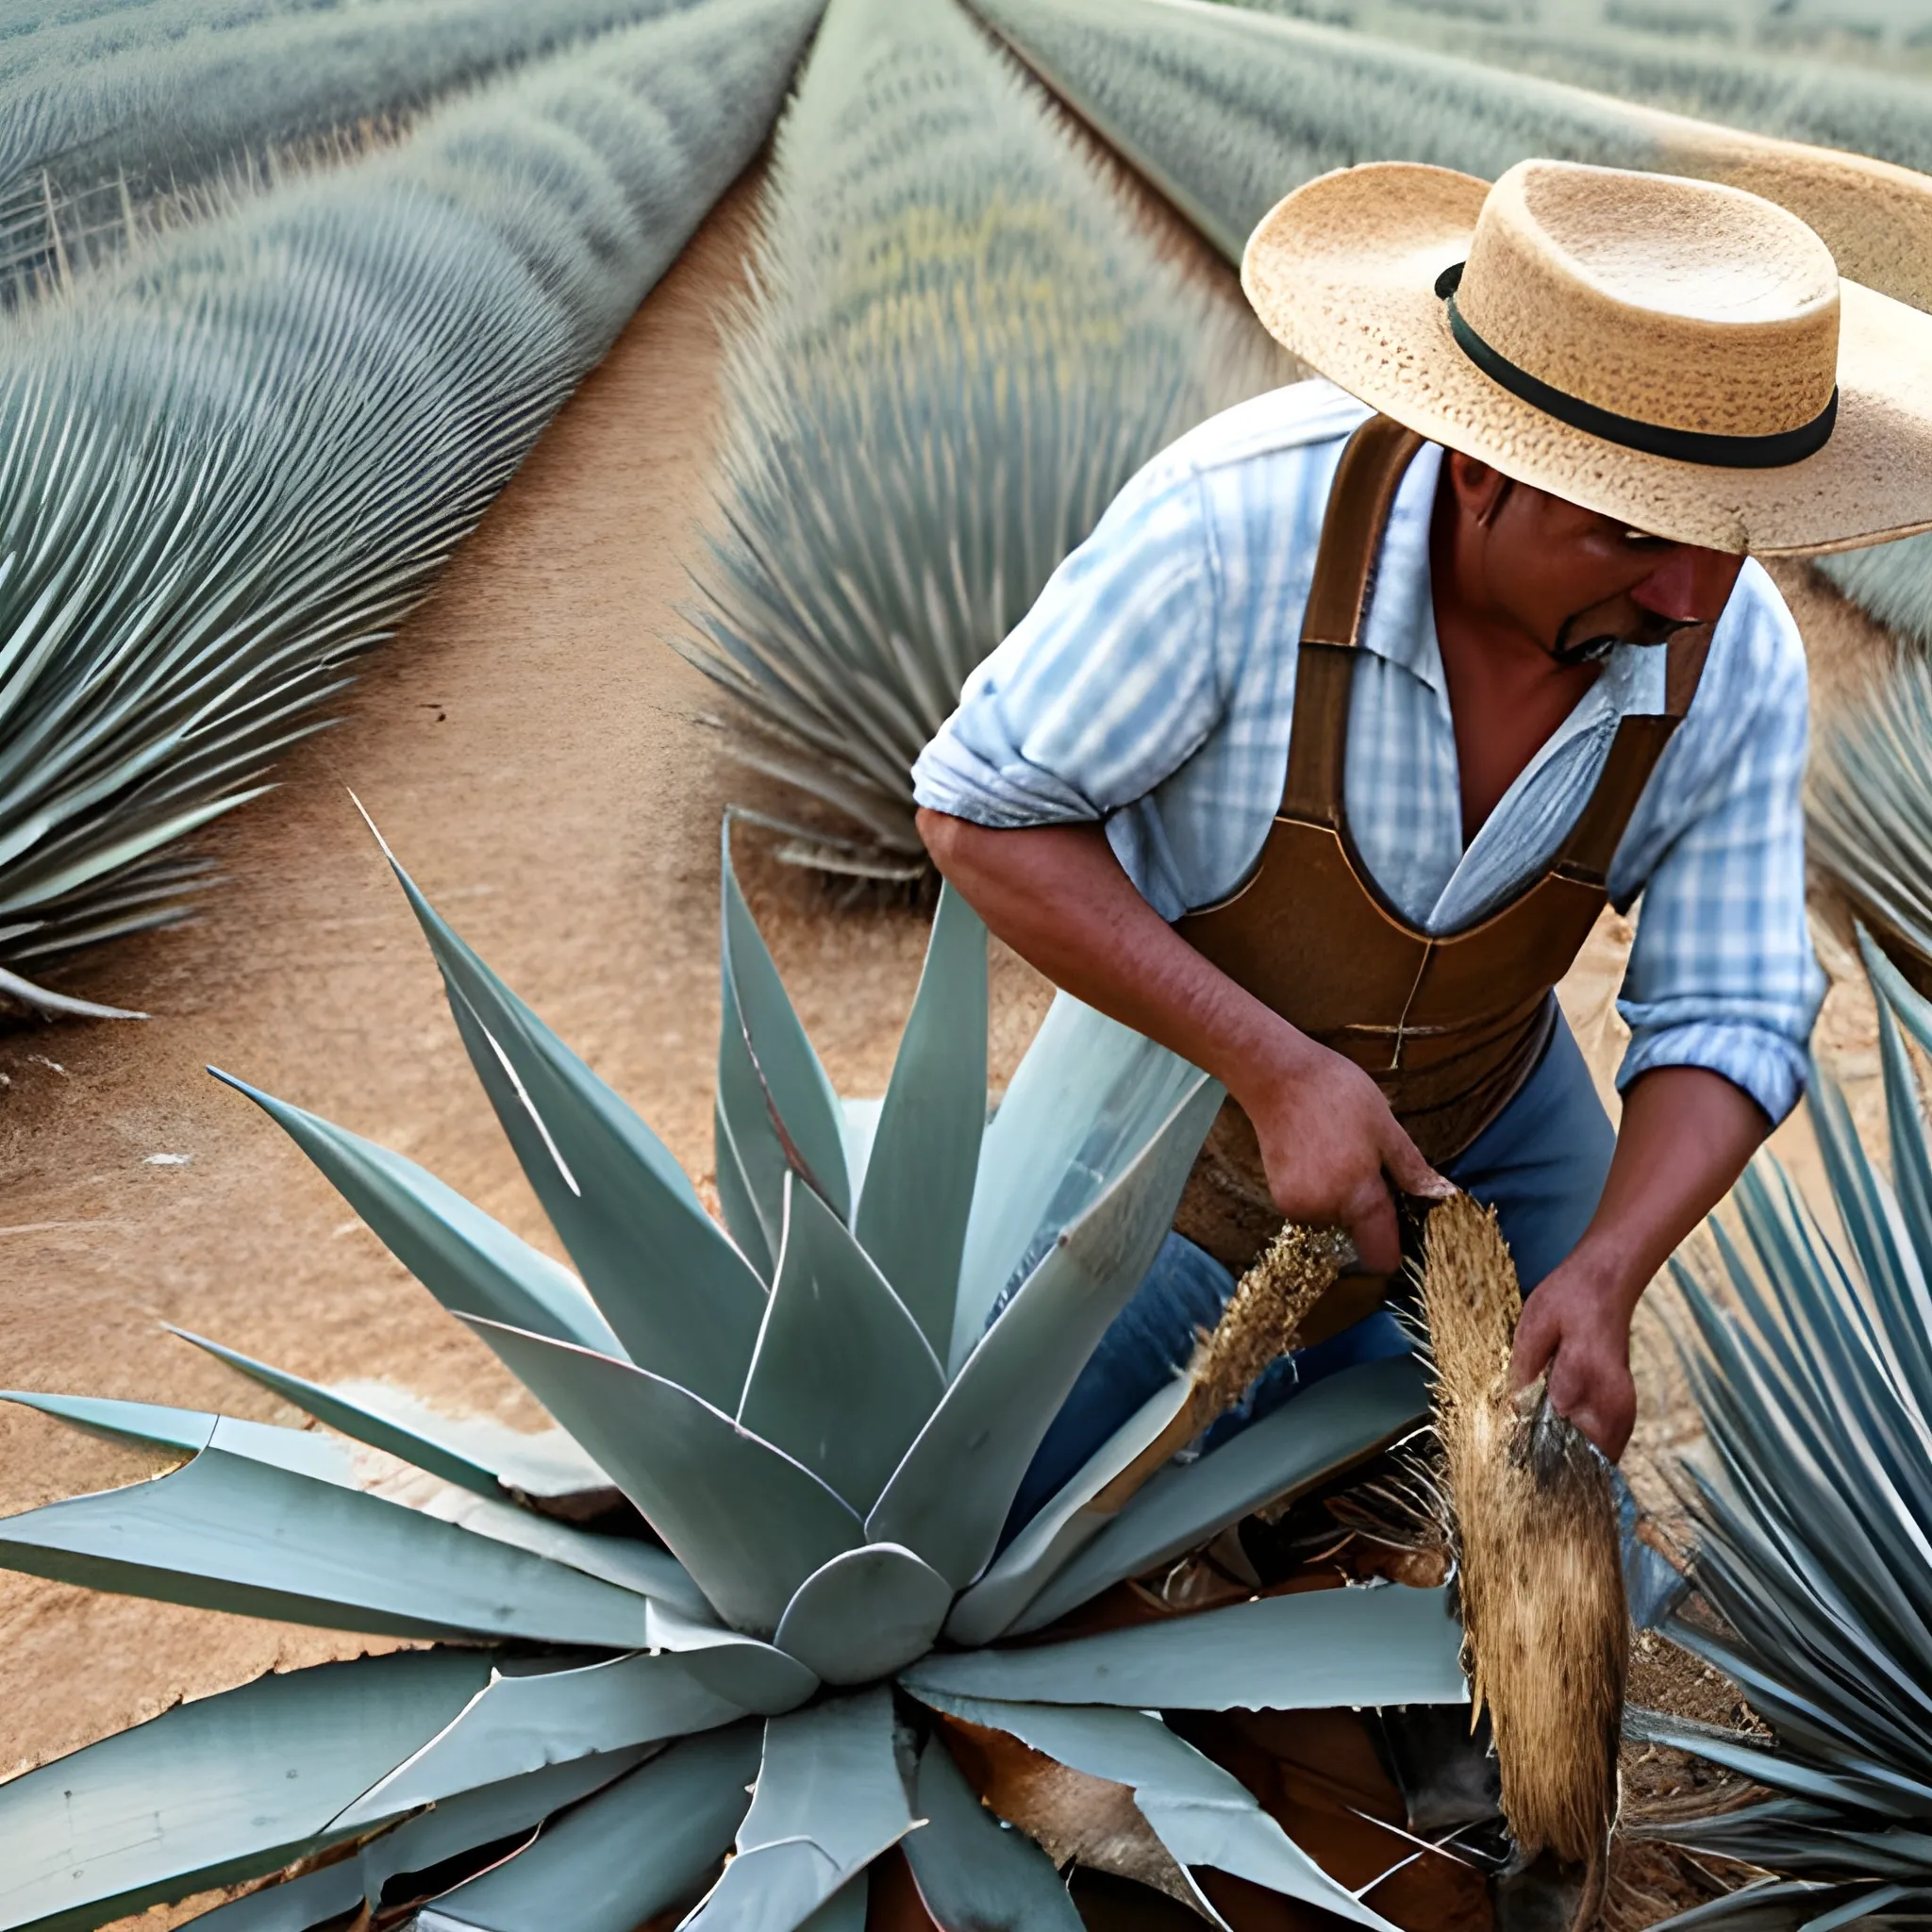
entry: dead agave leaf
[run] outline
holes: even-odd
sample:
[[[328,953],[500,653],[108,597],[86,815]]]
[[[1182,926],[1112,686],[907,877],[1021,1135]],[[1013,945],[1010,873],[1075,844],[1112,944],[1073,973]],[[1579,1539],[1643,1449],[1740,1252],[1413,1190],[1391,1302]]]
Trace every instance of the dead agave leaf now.
[[[1574,1427],[1549,1408],[1541,1381],[1511,1400],[1507,1371],[1522,1303],[1516,1274],[1493,1213],[1460,1194],[1431,1211],[1425,1236],[1423,1293],[1434,1360],[1434,1396],[1456,1539],[1473,1723],[1487,1701],[1501,1771],[1502,1807],[1525,1865],[1546,1851],[1564,1864],[1588,1868],[1575,1924],[1588,1924],[1600,1911],[1618,1800],[1617,1754],[1628,1663],[1628,1626],[1617,1523],[1607,1464]]]

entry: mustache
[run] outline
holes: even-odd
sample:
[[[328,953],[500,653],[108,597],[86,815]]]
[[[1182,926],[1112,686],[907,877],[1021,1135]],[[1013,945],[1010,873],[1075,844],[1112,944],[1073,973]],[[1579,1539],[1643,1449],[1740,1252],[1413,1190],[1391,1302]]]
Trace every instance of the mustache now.
[[[1619,646],[1627,644],[1649,648],[1665,643],[1680,630],[1696,627],[1696,620],[1675,620],[1638,608],[1634,620],[1612,622],[1605,607],[1599,606],[1570,615],[1559,626],[1549,652],[1556,662],[1567,668],[1601,661]]]

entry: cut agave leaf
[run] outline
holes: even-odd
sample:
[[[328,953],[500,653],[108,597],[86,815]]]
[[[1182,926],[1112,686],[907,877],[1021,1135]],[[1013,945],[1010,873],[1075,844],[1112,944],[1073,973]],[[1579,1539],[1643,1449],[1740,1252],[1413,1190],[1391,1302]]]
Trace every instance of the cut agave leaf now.
[[[766,1932],[792,1932],[916,1824],[897,1762],[891,1691],[880,1686],[768,1721],[753,1802],[737,1837],[735,1855],[716,1886],[689,1924],[717,1932],[752,1924]]]
[[[303,1378],[257,1360],[191,1332],[169,1325],[169,1332],[211,1355],[337,1430],[480,1495],[501,1501],[506,1494],[496,1474],[459,1450],[420,1431],[392,1423]]]
[[[153,1482],[58,1503],[0,1521],[0,1566],[98,1589],[324,1627],[411,1637],[514,1637],[627,1650],[645,1642],[646,1598],[394,1504],[209,1447],[181,1468]]]
[[[1290,1709],[1464,1703],[1468,1694],[1459,1660],[1462,1632],[1451,1610],[1446,1590],[1391,1586],[1312,1591],[1243,1602],[1214,1610],[1037,1646],[931,1656],[904,1673],[900,1682],[922,1697],[928,1690],[1008,1701],[1195,1709]]]
[[[977,1344],[999,1297],[1027,1276],[1064,1227],[1079,1217],[1134,1158],[1202,1075],[1184,1060],[1062,992],[1056,997],[985,1133],[962,1258],[949,1360],[954,1373]]]
[[[830,1558],[866,1541],[858,1517],[808,1470],[691,1392],[651,1373],[594,1353],[475,1321],[518,1376],[625,1491],[724,1618],[741,1630],[770,1637],[798,1584]]]
[[[23,1927],[51,1923],[76,1932],[202,1890],[269,1874],[325,1842],[329,1821],[376,1778],[444,1727],[488,1678],[491,1658],[476,1652],[425,1651],[366,1658],[262,1678],[237,1690],[187,1704],[0,1786],[0,1828],[10,1856],[0,1874],[0,1924]]]
[[[749,1806],[747,1789],[759,1771],[761,1726],[747,1723],[683,1740],[546,1828],[533,1844],[504,1866],[457,1888],[418,1916],[419,1932],[555,1932],[559,1923],[559,1900],[568,1899],[568,1932],[626,1932],[691,1898],[729,1848]]]
[[[880,1113],[853,1224],[859,1243],[890,1280],[941,1360],[950,1349],[959,1271],[986,1117],[988,969],[986,926],[963,897],[947,886],[941,892],[920,984]]]
[[[1327,1377],[1253,1426],[1192,1463],[1170,1465],[1155,1475],[1008,1627],[1016,1634],[1039,1629],[1114,1584],[1143,1573],[1208,1539],[1260,1506],[1307,1489],[1391,1444],[1424,1423],[1429,1411],[1425,1373],[1412,1357],[1364,1363]]]
[[[944,1621],[953,1594],[941,1576],[903,1546],[872,1544],[834,1558],[800,1586],[778,1626],[774,1642],[829,1684],[849,1685],[877,1681],[927,1652]]]
[[[1081,1773],[1133,1788],[1136,1805],[1180,1867],[1211,1866],[1384,1932],[1394,1931],[1296,1845],[1239,1781],[1168,1729],[1157,1717],[1141,1710],[1004,1703],[923,1691],[920,1700],[947,1714],[1014,1736],[1034,1749]],[[1218,1917],[1202,1898],[1201,1907],[1209,1918]]]
[[[0,1392],[0,1398],[68,1422],[91,1433],[197,1454],[208,1446],[316,1479],[344,1486],[353,1485],[353,1457],[346,1446],[316,1432],[278,1427],[210,1413],[135,1402],[9,1391]]]
[[[754,1271],[710,1218],[676,1161],[635,1112],[552,1033],[442,922],[398,865],[395,871],[437,958],[469,1056],[543,1208],[582,1273],[585,1286],[631,1359],[716,1403],[735,1404],[763,1311],[764,1291]],[[502,1318],[475,1301],[460,1311]],[[507,1325],[550,1331],[512,1318]]]
[[[741,891],[730,854],[730,815],[725,814],[721,854],[721,922],[719,961],[728,997],[724,1020],[739,1022],[736,1044],[750,1065],[752,1087],[735,1081],[726,1092],[722,1065],[718,1091],[755,1199],[761,1195],[761,1175],[776,1176],[770,1151],[817,1191],[841,1222],[852,1218],[852,1186],[846,1173],[839,1100],[805,1031]],[[721,1059],[734,1045],[728,1035],[721,1042]],[[765,1197],[758,1206],[768,1218],[774,1202]]]
[[[870,1507],[945,1391],[940,1360],[891,1287],[846,1227],[810,1189],[788,1174],[784,1187],[785,1221],[779,1262],[738,1416],[740,1424],[796,1458],[861,1514]]]
[[[992,1554],[1004,1520],[1036,1448],[1107,1326],[1139,1287],[1170,1226],[1177,1199],[1222,1095],[1218,1085],[1196,1074],[1192,1088],[1133,1162],[1058,1241],[970,1357],[867,1519],[869,1541],[902,1542],[924,1557],[957,1591],[973,1582]]]
[[[267,1094],[215,1068],[214,1076],[254,1101],[284,1129],[402,1264],[446,1309],[480,1313],[536,1332],[620,1354],[622,1346],[575,1274],[508,1230],[426,1170],[384,1147]]]
[[[1080,1932],[1082,1922],[1052,1861],[1031,1837],[1002,1823],[978,1800],[938,1736],[929,1738],[920,1757],[916,1801],[926,1824],[906,1839],[906,1855],[924,1905],[942,1932]]]
[[[717,1727],[744,1718],[745,1711],[704,1688],[673,1655],[636,1655],[570,1667],[550,1659],[500,1663],[488,1682],[443,1730],[345,1808],[332,1823],[336,1828],[362,1828],[484,1785],[525,1776],[552,1764],[621,1751]]]
[[[1003,1634],[1031,1601],[1085,1544],[1114,1520],[1116,1512],[1091,1507],[1102,1491],[1158,1439],[1189,1399],[1192,1378],[1184,1371],[1144,1403],[1035,1516],[971,1589],[958,1597],[945,1627],[948,1636],[964,1647],[978,1647]]]

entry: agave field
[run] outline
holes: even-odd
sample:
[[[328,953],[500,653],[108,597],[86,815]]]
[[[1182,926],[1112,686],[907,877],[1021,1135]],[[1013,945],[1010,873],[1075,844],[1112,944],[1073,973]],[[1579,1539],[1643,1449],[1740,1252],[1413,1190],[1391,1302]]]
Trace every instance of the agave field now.
[[[702,446],[678,601],[632,615],[635,668],[741,788],[721,845],[662,865],[720,889],[713,1074],[634,1107],[597,1071],[611,1033],[568,1046],[395,868],[467,1065],[546,1225],[519,1230],[413,1116],[315,1095],[342,1051],[299,961],[300,1049],[221,1099],[224,1158],[293,1144],[365,1237],[428,1294],[449,1357],[479,1370],[467,1419],[382,1383],[328,1381],[230,1328],[177,1323],[164,1357],[229,1379],[236,1414],[10,1373],[9,1409],[142,1450],[163,1474],[0,1515],[0,1572],[168,1607],[344,1636],[341,1658],[201,1693],[0,1782],[0,1932],[79,1932],[162,1907],[227,1932],[1072,1931],[1079,1925],[1350,1924],[1395,1932],[1652,1923],[1815,1932],[1932,1918],[1932,1158],[1923,1082],[1932,1039],[1932,539],[1828,559],[1826,576],[1894,635],[1867,697],[1822,720],[1811,805],[1817,866],[1858,924],[1888,1135],[1868,1151],[1826,1067],[1808,1103],[1829,1210],[1765,1157],[1677,1273],[1676,1336],[1694,1415],[1670,1462],[1682,1574],[1646,1593],[1677,1667],[1736,1687],[1740,1725],[1626,1707],[1629,1748],[1704,1767],[1672,1804],[1633,1796],[1607,1855],[1626,1649],[1624,1570],[1663,1558],[1614,1548],[1610,1473],[1572,1430],[1539,1546],[1589,1545],[1596,1591],[1545,1626],[1509,1571],[1525,1464],[1469,1445],[1555,1437],[1497,1394],[1518,1299],[1493,1224],[1428,1238],[1435,1364],[1420,1356],[1347,1368],[1238,1433],[1207,1433],[1294,1337],[1274,1276],[1254,1270],[1189,1362],[1033,1512],[1015,1502],[1068,1391],[1161,1245],[1221,1091],[1203,1074],[1062,995],[998,1073],[999,989],[984,926],[960,898],[781,887],[791,951],[752,915],[732,839],[856,879],[922,880],[908,768],[972,674],[1143,462],[1204,417],[1295,375],[1239,303],[1226,264],[1283,192],[1339,164],[1406,158],[1491,175],[1533,154],[1701,175],[1782,197],[1888,293],[1932,308],[1932,240],[1898,170],[1932,159],[1932,98],[1909,74],[1910,23],[1866,0],[1868,59],[1791,68],[1778,47],[1828,45],[1832,0],[1722,5],[1674,40],[1575,0],[1397,19],[1398,0],[1273,8],[1154,0],[0,0],[0,1001],[19,1026],[128,1016],[84,995],[80,955],[225,908],[203,829],[298,771],[374,647],[412,648],[408,618],[734,182],[752,170],[746,272],[715,310],[715,413],[641,414],[643,465],[676,433]],[[879,1098],[840,1092],[824,1013],[849,1044],[866,946],[918,924],[924,964]],[[1524,1694],[1562,1619],[1601,1653],[1588,1721]],[[1482,1349],[1456,1366],[1436,1257],[1460,1245],[1488,1270]],[[536,735],[472,811],[530,813],[578,738]],[[1619,1859],[1667,1845],[1684,1886],[1634,1916]],[[481,633],[552,576],[499,577],[463,620]],[[619,702],[568,664],[527,709]],[[694,1016],[655,991],[643,1008],[654,1052]],[[575,888],[588,829],[579,816],[544,858]],[[436,1052],[423,1025],[361,1044],[396,1062]],[[1553,1770],[1582,1725],[1588,1804]],[[533,1435],[481,1419],[517,1399],[550,1420]],[[561,947],[614,909],[578,894]],[[258,1244],[257,1303],[291,1297]],[[0,1237],[58,1224],[8,1201]],[[70,1116],[124,1104],[81,1080]]]

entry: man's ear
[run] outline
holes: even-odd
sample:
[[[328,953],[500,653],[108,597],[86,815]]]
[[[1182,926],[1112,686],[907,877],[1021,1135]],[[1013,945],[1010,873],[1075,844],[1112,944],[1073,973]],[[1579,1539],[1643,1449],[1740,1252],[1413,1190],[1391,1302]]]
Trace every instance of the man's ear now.
[[[1510,480],[1499,471],[1471,457],[1453,451],[1447,454],[1451,485],[1459,507],[1479,527],[1486,527],[1493,521],[1511,487]]]

